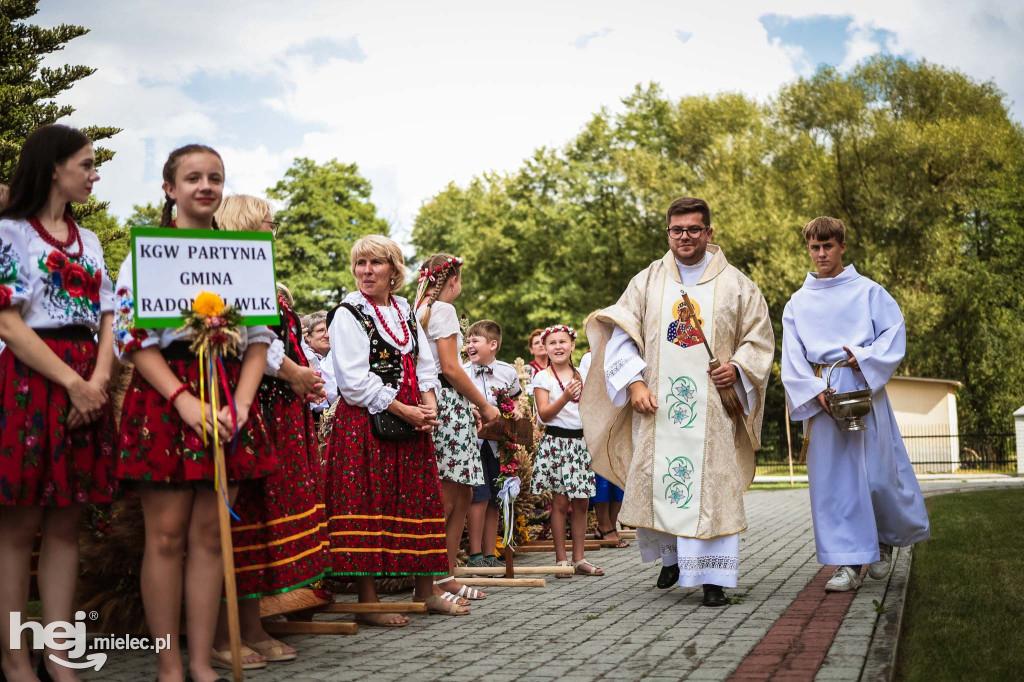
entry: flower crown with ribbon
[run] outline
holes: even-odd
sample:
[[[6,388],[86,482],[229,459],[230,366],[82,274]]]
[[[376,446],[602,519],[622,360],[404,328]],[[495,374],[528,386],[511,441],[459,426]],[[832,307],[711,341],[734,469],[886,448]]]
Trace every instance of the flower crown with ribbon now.
[[[456,256],[449,258],[437,266],[432,269],[424,268],[420,269],[420,276],[417,283],[435,282],[438,276],[454,267],[461,267],[464,262],[463,258]]]
[[[564,332],[568,334],[573,342],[577,339],[577,332],[571,327],[564,325],[553,325],[544,329],[541,335],[542,343],[550,334],[558,332]]]

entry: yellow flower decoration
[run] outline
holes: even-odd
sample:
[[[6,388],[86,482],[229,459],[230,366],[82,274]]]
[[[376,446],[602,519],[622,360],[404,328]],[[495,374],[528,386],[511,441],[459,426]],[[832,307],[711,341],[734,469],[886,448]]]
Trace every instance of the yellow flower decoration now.
[[[201,292],[196,298],[193,304],[193,311],[201,315],[210,316],[219,316],[224,310],[225,304],[222,298],[218,294],[207,292]]]

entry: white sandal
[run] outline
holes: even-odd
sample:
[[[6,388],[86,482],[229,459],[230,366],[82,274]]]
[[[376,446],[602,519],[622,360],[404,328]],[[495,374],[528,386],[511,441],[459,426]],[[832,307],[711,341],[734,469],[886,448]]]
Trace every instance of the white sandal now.
[[[445,595],[449,595],[453,599],[461,599],[463,602],[458,602],[460,606],[468,606],[468,599],[482,599],[486,597],[483,593],[463,585],[460,589],[457,594],[449,592],[443,588],[442,589]],[[435,586],[439,586],[447,582],[455,580],[455,576],[454,575],[434,581]],[[479,596],[467,596],[467,593],[474,593]]]
[[[569,567],[573,565],[567,559],[562,561],[557,561],[554,566],[561,567]],[[555,578],[564,579],[572,578],[572,574],[558,573]]]

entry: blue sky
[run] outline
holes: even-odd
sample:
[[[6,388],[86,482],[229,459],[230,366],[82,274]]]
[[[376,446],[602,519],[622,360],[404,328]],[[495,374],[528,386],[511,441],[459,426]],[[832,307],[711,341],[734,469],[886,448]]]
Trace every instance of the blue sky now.
[[[109,142],[118,155],[102,168],[96,194],[124,217],[134,204],[161,198],[159,170],[170,148],[196,140],[215,146],[225,157],[229,191],[261,194],[279,179],[296,156],[356,162],[372,182],[379,213],[392,223],[399,238],[408,234],[419,206],[451,181],[462,183],[483,172],[512,170],[538,146],[564,144],[603,106],[615,109],[636,83],[658,82],[671,97],[735,90],[764,100],[785,83],[828,63],[845,70],[878,51],[955,67],[979,80],[994,79],[1007,94],[1019,121],[1024,94],[1018,42],[1024,28],[1024,3],[996,0],[954,4],[951,0],[843,3],[796,0],[728,3],[712,6],[667,1],[627,3],[573,0],[557,3],[526,0],[513,6],[443,0],[436,3],[312,0],[286,5],[268,0],[180,0],[176,3],[54,0],[41,3],[37,24],[78,23],[91,31],[48,59],[47,66],[81,62],[99,69],[61,98],[78,109],[69,123],[118,125],[125,130]]]

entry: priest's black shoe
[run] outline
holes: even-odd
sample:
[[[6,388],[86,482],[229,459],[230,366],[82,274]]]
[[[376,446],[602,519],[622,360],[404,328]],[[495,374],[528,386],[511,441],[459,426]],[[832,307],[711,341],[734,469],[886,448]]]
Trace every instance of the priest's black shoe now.
[[[679,577],[679,569],[678,564],[674,565],[668,566],[663,566],[656,584],[659,589],[669,589],[678,583]]]
[[[722,587],[714,584],[705,584],[703,587],[703,601],[701,605],[711,607],[718,607],[727,604],[727,599]]]

